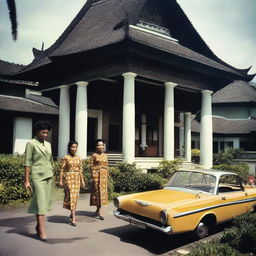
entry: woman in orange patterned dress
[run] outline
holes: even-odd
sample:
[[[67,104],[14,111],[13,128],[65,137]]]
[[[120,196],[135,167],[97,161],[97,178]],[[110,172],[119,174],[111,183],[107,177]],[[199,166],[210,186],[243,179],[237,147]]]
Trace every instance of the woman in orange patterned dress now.
[[[64,186],[65,198],[64,196],[63,208],[70,210],[71,212],[69,219],[72,226],[76,226],[76,217],[75,213],[80,190],[80,185],[81,183],[83,188],[85,185],[83,174],[83,168],[82,161],[80,157],[76,155],[78,144],[76,141],[70,141],[68,145],[68,154],[64,157],[61,165],[60,180],[60,186]]]
[[[96,206],[97,208],[95,213],[96,217],[102,220],[104,220],[101,207],[108,204],[108,161],[107,154],[104,153],[104,142],[101,138],[96,141],[96,153],[93,154],[90,159],[90,166],[92,181],[92,186],[90,200],[90,205],[92,206]]]

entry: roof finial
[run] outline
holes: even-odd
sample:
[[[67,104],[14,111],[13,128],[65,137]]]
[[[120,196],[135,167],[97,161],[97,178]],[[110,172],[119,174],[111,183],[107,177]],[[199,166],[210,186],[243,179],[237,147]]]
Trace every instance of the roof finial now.
[[[41,52],[42,51],[44,50],[44,42],[42,42]]]

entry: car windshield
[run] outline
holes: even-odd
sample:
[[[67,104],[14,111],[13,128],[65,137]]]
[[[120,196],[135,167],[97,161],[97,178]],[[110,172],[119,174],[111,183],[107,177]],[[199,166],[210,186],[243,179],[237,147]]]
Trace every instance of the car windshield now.
[[[167,189],[170,188],[174,188],[184,190],[193,190],[199,192],[201,192],[214,193],[214,189],[216,185],[216,177],[212,175],[199,172],[189,171],[176,171],[170,179],[166,187]]]

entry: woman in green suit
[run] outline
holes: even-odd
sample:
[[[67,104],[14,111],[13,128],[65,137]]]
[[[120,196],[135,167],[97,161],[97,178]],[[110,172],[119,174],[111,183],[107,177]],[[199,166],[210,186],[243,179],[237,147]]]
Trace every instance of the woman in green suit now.
[[[51,209],[52,201],[52,193],[53,171],[53,161],[51,149],[51,144],[45,140],[48,135],[48,133],[51,129],[51,125],[47,122],[43,121],[38,121],[35,125],[36,136],[32,140],[27,143],[25,153],[25,161],[24,165],[25,169],[25,174],[24,187],[32,192],[32,200],[27,213],[32,213],[36,215],[37,224],[36,227],[36,231],[38,235],[40,240],[46,242],[47,238],[45,228],[45,219],[44,215]],[[29,183],[31,179],[32,183]]]

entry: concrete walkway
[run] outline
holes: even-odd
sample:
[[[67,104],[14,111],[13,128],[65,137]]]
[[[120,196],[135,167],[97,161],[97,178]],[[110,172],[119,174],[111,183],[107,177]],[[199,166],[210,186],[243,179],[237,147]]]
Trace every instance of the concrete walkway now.
[[[160,255],[168,252],[178,247],[194,241],[189,235],[175,236],[167,236],[157,231],[151,230],[142,230],[132,226],[121,220],[115,218],[112,213],[115,208],[112,203],[105,207],[105,221],[99,220],[92,217],[96,207],[89,207],[89,195],[83,194],[78,202],[77,221],[77,228],[67,224],[68,220],[69,211],[62,208],[62,201],[55,202],[53,211],[48,214],[46,223],[48,238],[48,243],[41,242],[35,235],[35,217],[26,213],[26,208],[0,208],[0,256],[27,256],[34,255],[39,256],[43,255],[52,256],[63,256],[67,255],[74,256],[92,256],[97,255],[126,256],[137,255],[141,256],[146,255]]]

